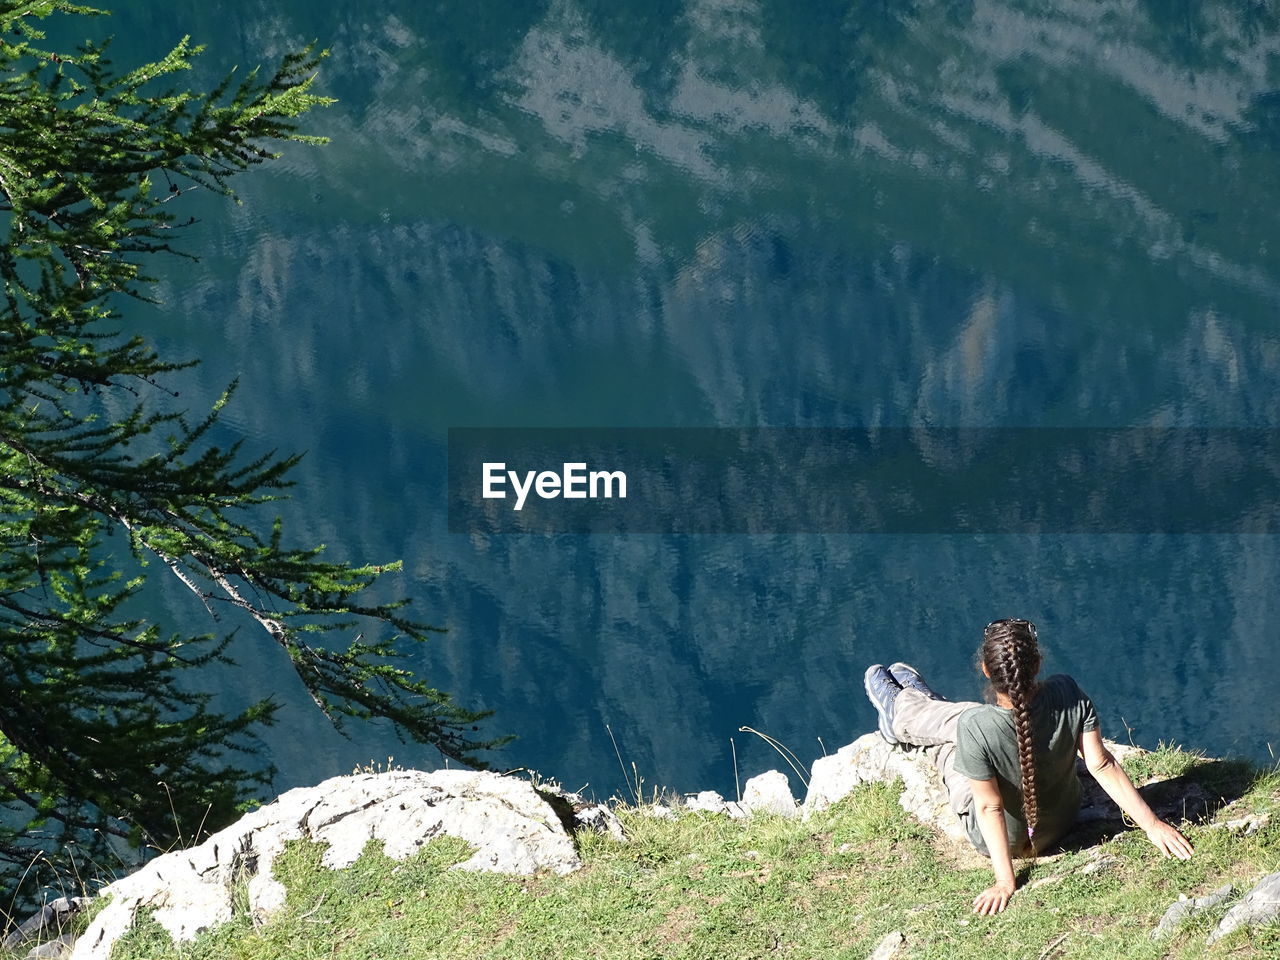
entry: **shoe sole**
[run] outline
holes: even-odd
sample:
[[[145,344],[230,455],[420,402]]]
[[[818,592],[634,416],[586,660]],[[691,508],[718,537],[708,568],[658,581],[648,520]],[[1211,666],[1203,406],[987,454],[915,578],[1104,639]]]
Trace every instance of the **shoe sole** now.
[[[878,698],[873,694],[870,681],[871,674],[878,668],[885,669],[881,664],[871,666],[864,674],[864,691],[875,709],[878,717],[878,731],[885,740],[892,745],[898,745],[901,741],[894,737],[891,729],[887,729],[886,724],[887,719],[883,708],[880,704]]]

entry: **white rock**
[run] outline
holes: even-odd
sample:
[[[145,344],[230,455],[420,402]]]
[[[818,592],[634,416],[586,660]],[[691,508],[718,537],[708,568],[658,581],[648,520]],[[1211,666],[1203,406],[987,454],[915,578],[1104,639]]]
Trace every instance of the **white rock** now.
[[[676,812],[669,807],[659,803],[639,808],[642,814],[653,818],[667,820],[674,820],[677,816]]]
[[[152,908],[154,919],[177,940],[185,940],[232,917],[232,890],[238,881],[247,881],[249,905],[256,920],[263,920],[284,903],[284,887],[270,875],[272,863],[288,841],[305,838],[327,844],[321,863],[332,869],[353,864],[370,839],[382,841],[387,857],[404,859],[441,833],[462,839],[474,848],[474,855],[454,868],[526,874],[545,869],[564,874],[581,866],[572,842],[551,806],[525,781],[488,772],[449,770],[430,772],[405,770],[333,778],[314,787],[294,789],[216,834],[197,847],[163,856],[101,891],[112,899],[77,942],[71,960],[107,960],[114,942],[129,929],[139,909]]]
[[[605,805],[599,804],[575,811],[574,816],[576,826],[580,829],[589,829],[598,833],[607,833],[619,842],[625,842],[627,837],[620,821],[612,809]]]
[[[778,770],[770,770],[748,780],[744,788],[742,806],[751,815],[766,813],[789,817],[799,816],[796,801],[792,794],[788,777]]]
[[[1078,875],[1084,876],[1108,872],[1118,866],[1120,861],[1114,856],[1102,854],[1094,856],[1078,870]]]
[[[899,931],[893,931],[886,935],[879,943],[873,952],[869,955],[868,960],[891,960],[898,955],[905,942],[905,936]]]
[[[849,795],[857,786],[871,779],[877,779],[887,759],[880,754],[887,754],[889,746],[878,734],[867,734],[840,749],[837,753],[821,757],[812,763],[809,785],[803,805],[803,815],[807,818]],[[866,757],[876,759],[874,776],[869,778]]]
[[[687,810],[711,813],[728,813],[728,802],[717,792],[707,790],[685,799],[685,806]]]
[[[1265,877],[1239,902],[1228,911],[1214,931],[1209,936],[1207,943],[1211,944],[1222,937],[1242,927],[1259,925],[1273,920],[1280,916],[1280,871]]]
[[[47,941],[34,947],[25,955],[24,960],[60,960],[70,957],[74,940],[73,934],[65,933],[52,940]]]
[[[620,821],[611,807],[588,800],[578,793],[565,790],[559,783],[545,782],[535,786],[536,793],[553,806],[564,824],[566,816],[571,818],[573,833],[586,828],[597,833],[607,833],[620,842],[625,842],[627,837]]]
[[[1230,883],[1203,897],[1192,899],[1182,898],[1170,905],[1155,928],[1149,934],[1150,939],[1158,940],[1172,933],[1186,918],[1222,903],[1232,895],[1234,889]]]
[[[806,818],[845,797],[859,784],[902,778],[903,792],[899,802],[904,809],[958,841],[968,842],[959,818],[951,811],[946,789],[932,762],[924,753],[891,745],[875,732],[862,736],[836,753],[816,760],[813,765],[809,787],[803,806],[803,814]]]
[[[1245,836],[1252,836],[1270,823],[1270,817],[1266,812],[1226,821],[1219,826],[1225,830]]]

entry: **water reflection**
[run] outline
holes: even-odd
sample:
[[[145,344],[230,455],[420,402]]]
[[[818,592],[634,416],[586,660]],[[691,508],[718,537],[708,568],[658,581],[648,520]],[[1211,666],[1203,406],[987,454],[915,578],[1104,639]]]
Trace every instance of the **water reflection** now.
[[[523,737],[502,759],[613,789],[622,783],[605,724],[649,779],[688,789],[733,785],[727,738],[751,723],[811,756],[872,724],[857,682],[866,661],[909,654],[925,670],[966,679],[977,627],[1000,614],[1039,621],[1055,668],[1073,672],[1100,703],[1108,729],[1261,756],[1280,736],[1275,541],[1260,537],[781,537],[469,538],[445,532],[444,429],[463,425],[1274,425],[1278,424],[1276,166],[1280,31],[1260,5],[988,2],[816,4],[719,0],[653,3],[381,4],[376,14],[348,5],[240,0],[220,7],[121,5],[119,61],[188,31],[210,46],[211,65],[257,60],[317,35],[335,49],[321,81],[342,101],[315,122],[334,138],[323,150],[290,150],[280,169],[246,178],[242,209],[208,208],[193,243],[203,263],[168,273],[157,331],[208,358],[182,396],[211,396],[237,371],[244,385],[230,422],[262,443],[309,449],[290,519],[343,556],[405,556],[422,615],[453,630],[421,662],[440,685],[499,710],[499,723]],[[369,757],[370,741],[317,750],[298,725],[272,739],[287,785]],[[739,743],[745,774],[774,762],[764,747]]]

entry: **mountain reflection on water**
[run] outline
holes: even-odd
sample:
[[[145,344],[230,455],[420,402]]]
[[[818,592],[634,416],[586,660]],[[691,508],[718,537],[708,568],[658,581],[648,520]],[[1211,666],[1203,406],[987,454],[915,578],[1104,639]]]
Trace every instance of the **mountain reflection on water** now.
[[[333,50],[319,81],[340,102],[307,122],[333,140],[243,178],[238,209],[194,199],[203,221],[186,237],[200,264],[168,264],[152,329],[164,345],[205,357],[181,393],[211,400],[235,374],[243,380],[227,421],[255,446],[308,450],[287,514],[297,537],[326,542],[336,557],[403,558],[419,615],[451,631],[413,661],[436,685],[497,711],[492,730],[521,735],[493,763],[534,768],[603,794],[626,789],[611,739],[648,784],[733,791],[732,736],[743,777],[782,761],[738,727],[758,727],[810,759],[873,727],[859,680],[868,662],[910,659],[953,697],[977,694],[971,660],[983,623],[1010,614],[1037,620],[1051,672],[1070,671],[1098,703],[1106,733],[1150,746],[1161,739],[1265,760],[1280,737],[1280,554],[1275,537],[1154,535],[469,537],[446,532],[444,442],[448,426],[1280,426],[1280,229],[1280,23],[1269,5],[1177,2],[811,2],[748,0],[382,3],[375,9],[330,2],[134,3],[111,17],[118,63],[159,52],[184,32],[207,44],[206,75],[268,59],[315,37]],[[251,679],[228,697],[280,692],[290,705],[267,740],[285,786],[316,780],[374,756],[427,765],[436,759],[374,733],[338,740],[247,635],[238,654]],[[169,586],[169,613],[199,632],[210,626]]]

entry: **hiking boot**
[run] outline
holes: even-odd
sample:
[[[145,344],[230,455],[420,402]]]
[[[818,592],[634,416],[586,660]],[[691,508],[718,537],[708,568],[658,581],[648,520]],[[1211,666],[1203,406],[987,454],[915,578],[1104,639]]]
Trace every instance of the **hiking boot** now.
[[[943,700],[947,699],[932,690],[927,684],[919,672],[913,667],[907,664],[899,662],[888,667],[888,674],[903,688],[911,688],[916,690],[928,697],[935,700]]]
[[[901,691],[902,687],[886,669],[883,665],[875,664],[868,668],[864,676],[864,687],[869,699],[877,711],[879,719],[879,733],[889,744],[897,744],[901,742],[893,735],[892,724],[894,707],[897,696]]]

